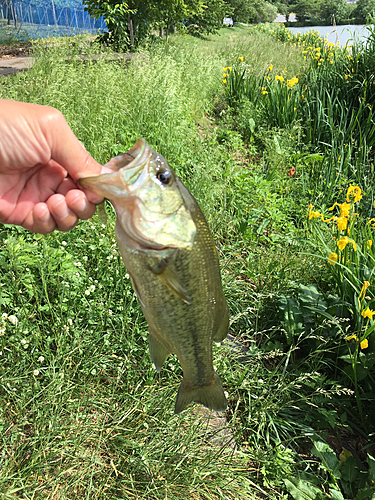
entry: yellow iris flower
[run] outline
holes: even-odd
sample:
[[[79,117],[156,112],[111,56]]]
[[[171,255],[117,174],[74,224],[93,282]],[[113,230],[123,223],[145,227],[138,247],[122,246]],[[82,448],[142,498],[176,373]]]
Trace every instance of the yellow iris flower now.
[[[364,339],[360,344],[361,349],[366,349],[368,346],[368,339]]]
[[[360,187],[358,186],[354,186],[350,185],[347,191],[347,195],[346,199],[348,203],[350,200],[350,196],[354,196],[354,198],[353,202],[355,203],[361,200],[362,198],[361,192],[362,192]]]
[[[328,261],[331,265],[335,265],[338,259],[338,255],[334,252],[331,252],[333,253],[330,253],[328,257]]]

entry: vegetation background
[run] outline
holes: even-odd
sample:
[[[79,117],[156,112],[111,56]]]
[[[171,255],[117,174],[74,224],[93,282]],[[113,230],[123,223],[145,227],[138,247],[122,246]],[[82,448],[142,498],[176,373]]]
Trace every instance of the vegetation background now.
[[[0,498],[67,499],[229,499],[375,499],[374,404],[374,256],[373,235],[374,201],[373,172],[375,129],[373,113],[375,33],[348,49],[326,43],[315,33],[294,36],[281,25],[262,24],[251,28],[239,25],[203,39],[175,34],[167,43],[159,38],[146,38],[130,62],[90,57],[100,51],[110,56],[112,50],[82,37],[34,43],[35,64],[29,71],[0,80],[0,97],[51,105],[61,110],[79,139],[96,159],[104,164],[111,157],[130,148],[140,136],[167,158],[201,205],[216,240],[222,268],[223,285],[231,313],[230,337],[215,349],[215,363],[230,401],[224,428],[213,428],[211,419],[194,407],[180,415],[173,415],[173,403],[182,373],[176,358],[170,357],[159,375],[154,370],[147,350],[147,326],[117,250],[114,233],[115,213],[108,203],[108,226],[95,217],[66,234],[33,235],[18,227],[2,226],[0,234],[0,441]]]

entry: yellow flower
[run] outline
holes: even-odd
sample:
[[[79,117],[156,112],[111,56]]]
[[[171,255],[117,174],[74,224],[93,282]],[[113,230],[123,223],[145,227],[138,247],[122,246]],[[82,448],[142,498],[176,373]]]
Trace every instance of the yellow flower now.
[[[343,236],[337,241],[337,245],[341,251],[343,251],[347,245],[348,243],[352,243],[353,247],[353,248],[356,252],[357,248],[356,243],[347,236]]]
[[[357,341],[359,340],[357,336],[354,334],[352,335],[347,337],[346,340],[348,341],[354,339]]]
[[[226,81],[228,80],[224,79],[223,78],[222,83],[226,84],[228,82]]]
[[[368,339],[364,339],[360,344],[361,349],[365,349],[368,348]]]
[[[346,245],[349,243],[349,239],[346,235],[345,237],[341,237],[337,242],[337,245],[341,251],[345,249]]]
[[[228,70],[228,67],[222,67],[222,71],[225,72]]]
[[[244,58],[242,57],[238,57],[238,59],[236,60],[243,62]]]
[[[279,79],[280,82],[284,82],[284,78],[282,76],[276,75],[275,77],[275,81],[278,81]]]
[[[263,96],[264,95],[268,94],[268,91],[264,90],[262,92]]]
[[[267,69],[267,71],[272,71],[273,69],[273,65],[270,65]]]
[[[335,265],[338,259],[338,255],[336,253],[332,252],[333,253],[330,253],[328,257],[328,261],[331,265]]]
[[[366,294],[366,290],[370,287],[370,283],[368,281],[364,281],[364,282],[361,289],[358,299],[364,298],[365,294]]]
[[[374,314],[375,314],[375,311],[372,310],[367,307],[367,308],[362,311],[361,314],[364,318],[367,318],[372,319]]]
[[[362,199],[361,192],[362,192],[360,187],[358,186],[354,186],[350,185],[348,188],[347,192],[347,196],[346,198],[347,202],[350,202],[350,196],[354,196],[354,198],[353,202],[355,203],[361,200]]]
[[[322,214],[320,212],[316,211],[312,211],[312,209],[313,205],[311,203],[309,206],[309,220],[311,220],[313,218],[317,218],[321,217]]]
[[[368,240],[367,243],[367,249],[369,250],[372,246],[373,242],[372,240]]]
[[[293,79],[287,80],[287,86],[291,88],[293,88],[294,85],[298,83],[299,79],[295,77],[291,78]]]
[[[340,231],[342,231],[346,229],[347,228],[348,220],[348,219],[344,217],[341,217],[337,218],[337,226]]]

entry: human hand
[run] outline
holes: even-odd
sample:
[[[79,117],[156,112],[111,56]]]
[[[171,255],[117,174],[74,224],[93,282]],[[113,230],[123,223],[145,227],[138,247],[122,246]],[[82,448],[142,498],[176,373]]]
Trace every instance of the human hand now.
[[[103,168],[89,154],[73,133],[62,114],[54,108],[38,105],[0,99],[0,223],[21,225],[32,232],[46,234],[56,229],[67,232],[76,225],[79,219],[88,219],[95,213],[96,205],[103,200],[92,192],[85,192],[78,187],[79,178],[100,174]]]

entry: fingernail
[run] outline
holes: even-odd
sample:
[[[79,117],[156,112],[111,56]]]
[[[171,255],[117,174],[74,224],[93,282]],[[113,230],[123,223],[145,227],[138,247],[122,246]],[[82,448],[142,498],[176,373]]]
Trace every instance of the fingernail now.
[[[84,198],[79,198],[74,202],[74,209],[73,206],[73,205],[71,205],[73,209],[76,211],[80,212],[84,212],[87,208],[88,204],[87,205],[87,200]]]
[[[50,217],[50,213],[48,208],[46,207],[44,211],[39,216],[39,220],[42,222],[46,222],[48,221]]]
[[[54,215],[58,217],[60,219],[64,219],[70,215],[70,212],[66,204],[65,199],[62,200],[53,207],[53,211]]]

